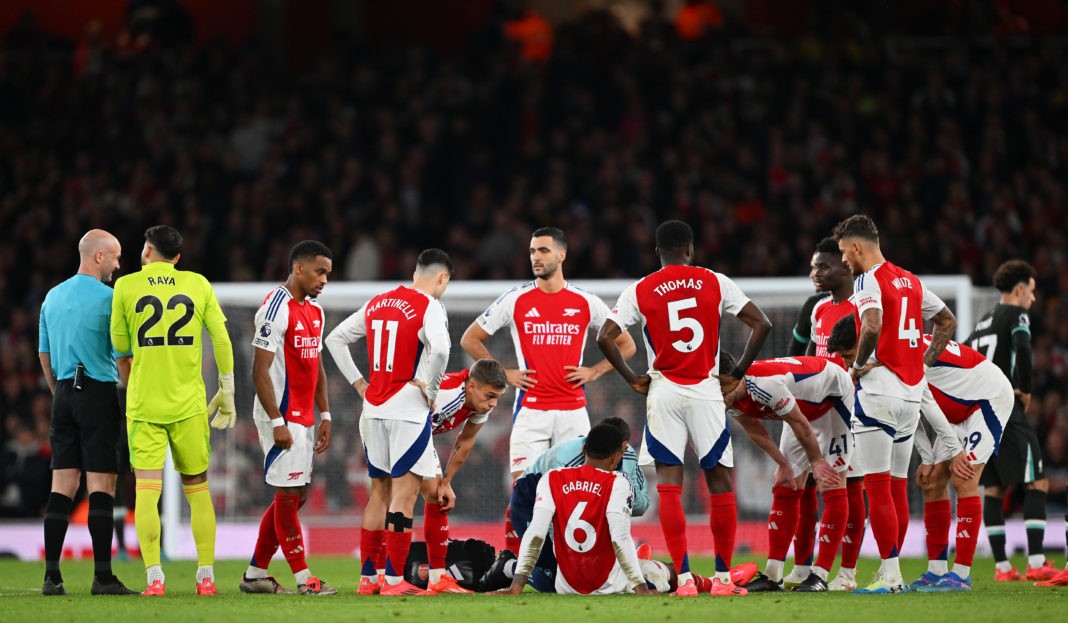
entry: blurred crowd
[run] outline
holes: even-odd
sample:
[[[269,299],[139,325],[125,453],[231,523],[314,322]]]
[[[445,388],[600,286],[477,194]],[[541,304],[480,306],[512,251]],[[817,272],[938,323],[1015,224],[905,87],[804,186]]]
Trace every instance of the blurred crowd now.
[[[653,231],[663,218],[681,218],[695,226],[698,262],[737,277],[805,275],[813,247],[842,218],[862,210],[877,220],[887,257],[919,273],[963,273],[985,286],[999,262],[1018,256],[1039,270],[1039,298],[1033,313],[1037,383],[1030,414],[1045,442],[1049,469],[1068,470],[1068,227],[1068,42],[1056,38],[912,39],[874,36],[862,19],[843,20],[796,38],[729,36],[708,11],[686,22],[655,13],[631,31],[610,11],[593,10],[552,27],[532,13],[490,23],[461,50],[450,55],[413,47],[371,51],[342,36],[308,71],[293,75],[268,65],[258,45],[168,46],[107,41],[91,30],[82,42],[61,42],[23,28],[0,44],[0,469],[0,513],[37,515],[47,491],[49,397],[36,358],[38,307],[48,289],[75,271],[77,239],[91,226],[111,230],[124,245],[123,272],[135,270],[146,226],[171,223],[185,235],[182,265],[215,281],[279,281],[285,276],[289,246],[302,238],[321,239],[335,251],[334,280],[405,280],[421,248],[444,247],[456,263],[455,279],[521,279],[530,275],[525,246],[533,227],[560,226],[570,238],[566,272],[570,278],[629,278],[655,270]]]

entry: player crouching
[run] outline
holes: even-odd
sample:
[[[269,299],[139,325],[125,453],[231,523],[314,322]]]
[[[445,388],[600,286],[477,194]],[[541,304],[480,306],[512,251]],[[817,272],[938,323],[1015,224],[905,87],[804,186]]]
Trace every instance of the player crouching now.
[[[473,449],[476,437],[508,386],[504,368],[497,360],[484,359],[475,362],[470,369],[444,375],[436,402],[438,407],[431,416],[432,434],[437,435],[460,428],[443,476],[439,461],[436,478],[423,478],[420,490],[425,501],[424,512],[424,537],[426,541],[429,567],[428,590],[432,594],[474,592],[459,585],[446,568],[446,557],[449,539],[448,512],[455,508],[456,498],[451,483]],[[385,531],[361,529],[361,554],[363,558],[362,576],[356,592],[360,595],[378,595],[385,583]]]

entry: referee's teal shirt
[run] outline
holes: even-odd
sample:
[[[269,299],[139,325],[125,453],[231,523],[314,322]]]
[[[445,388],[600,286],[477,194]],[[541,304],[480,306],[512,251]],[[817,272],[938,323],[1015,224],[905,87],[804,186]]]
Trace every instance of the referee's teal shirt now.
[[[110,320],[113,290],[92,276],[77,274],[53,288],[47,294],[41,308],[39,324],[39,353],[49,353],[53,372],[57,380],[73,379],[77,364],[83,364],[89,377],[100,382],[117,382],[118,374],[115,359],[126,355],[115,352],[110,341]]]

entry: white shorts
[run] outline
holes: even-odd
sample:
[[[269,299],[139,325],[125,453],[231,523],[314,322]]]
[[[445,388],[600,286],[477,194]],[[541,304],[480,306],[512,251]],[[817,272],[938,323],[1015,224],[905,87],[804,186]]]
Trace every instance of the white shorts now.
[[[521,472],[541,454],[558,443],[586,435],[591,429],[587,408],[569,410],[539,410],[520,406],[513,418],[513,425],[510,438],[510,472]]]
[[[440,473],[440,462],[431,440],[431,427],[429,415],[422,424],[408,421],[370,418],[365,415],[360,418],[359,428],[364,447],[368,471],[371,478],[399,477],[409,473],[425,478],[432,478]]]
[[[647,401],[647,422],[638,464],[647,465],[652,462],[668,465],[682,465],[688,441],[699,458],[699,464],[702,469],[711,469],[719,465],[733,468],[733,452],[723,399],[704,399],[681,393],[669,381],[654,378],[650,385]]]
[[[293,444],[289,449],[284,450],[274,445],[273,428],[269,421],[254,419],[264,457],[264,479],[266,484],[277,487],[299,487],[310,483],[312,474],[315,436],[315,427],[288,422],[286,426],[292,436]]]
[[[848,470],[855,445],[853,434],[848,424],[836,411],[832,410],[810,423],[825,459],[834,470],[840,473]],[[784,422],[779,446],[781,451],[790,463],[795,478],[812,468],[802,445],[789,425]]]
[[[971,465],[986,464],[994,454],[1000,443],[1001,436],[1012,412],[1014,404],[1014,396],[1010,393],[998,397],[991,401],[979,400],[979,409],[963,422],[958,424],[951,424],[957,435]],[[936,464],[949,461],[955,456],[941,438],[935,435],[932,446]],[[926,427],[921,423],[921,430],[916,434],[926,434]]]

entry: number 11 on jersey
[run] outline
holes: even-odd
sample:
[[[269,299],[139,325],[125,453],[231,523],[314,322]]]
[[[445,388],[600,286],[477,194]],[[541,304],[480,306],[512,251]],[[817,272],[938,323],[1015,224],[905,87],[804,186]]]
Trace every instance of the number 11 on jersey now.
[[[375,371],[380,371],[383,365],[382,354],[382,332],[384,327],[387,337],[387,345],[384,364],[387,372],[392,372],[394,360],[396,343],[396,336],[399,326],[399,322],[395,320],[384,321],[380,319],[374,319],[371,323],[371,329],[374,334],[373,341],[373,360],[372,364]]]

